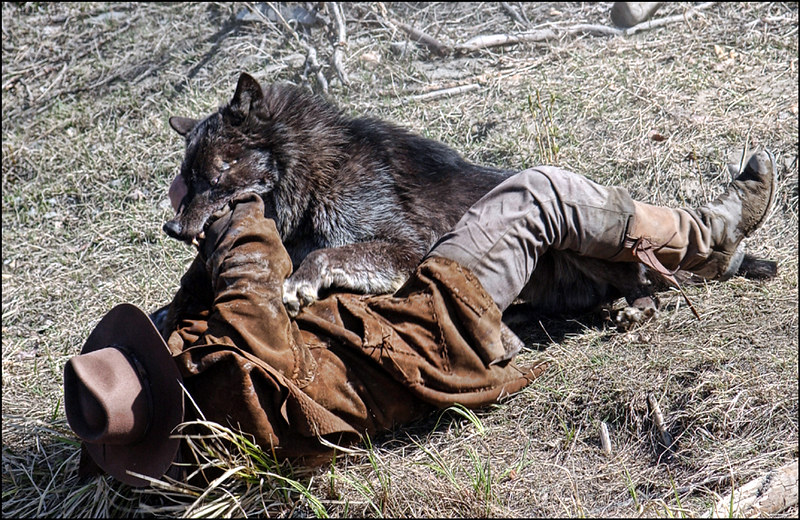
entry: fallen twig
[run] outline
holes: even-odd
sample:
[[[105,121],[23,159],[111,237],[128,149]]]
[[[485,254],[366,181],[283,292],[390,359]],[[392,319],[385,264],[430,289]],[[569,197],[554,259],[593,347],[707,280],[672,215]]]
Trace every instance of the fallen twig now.
[[[435,53],[441,56],[449,54],[451,50],[451,48],[433,37],[420,30],[401,22],[394,20],[390,20],[390,22],[407,33],[411,36],[411,40],[423,44]]]
[[[715,5],[717,2],[708,2],[692,8],[683,13],[653,20],[647,21],[626,29],[621,29],[609,26],[592,24],[578,24],[573,26],[540,30],[513,34],[480,35],[472,38],[465,42],[454,46],[455,50],[459,51],[468,52],[490,47],[509,45],[526,42],[537,42],[550,40],[572,34],[587,33],[605,36],[629,36],[642,31],[662,26],[677,21],[687,21],[695,16],[701,11]]]
[[[515,9],[507,2],[501,2],[501,5],[505,11],[509,14],[509,16],[517,22],[523,25],[527,25],[525,21]]]
[[[317,53],[314,47],[302,41],[298,42],[306,49],[307,54],[304,75],[306,75],[310,70],[315,73],[316,78],[323,92],[327,94],[328,92],[328,84],[327,80],[322,72],[322,69],[317,60]]]
[[[602,451],[608,456],[610,456],[612,452],[610,438],[608,430],[606,423],[601,421],[600,424],[600,435]]]
[[[281,21],[282,25],[286,28],[296,41],[301,42],[300,38],[296,31],[292,28],[286,20],[281,13],[279,8],[272,2],[265,2],[275,14],[277,18]],[[262,20],[268,20],[259,9],[254,6],[255,5],[250,4],[250,10],[254,13],[258,15]]]
[[[586,33],[603,36],[624,36],[624,30],[609,26],[593,24],[578,24],[576,25],[565,28],[565,33],[569,35],[582,33]]]
[[[456,51],[473,51],[483,48],[527,42],[535,42],[544,41],[556,38],[556,33],[550,29],[544,29],[535,31],[513,34],[480,35],[472,38],[466,42],[455,46]]]
[[[798,503],[798,459],[749,482],[721,499],[710,514],[713,518],[728,517],[752,517],[776,514]]]
[[[334,67],[341,81],[345,85],[350,85],[349,79],[343,65],[343,50],[347,45],[346,27],[343,13],[338,2],[332,2],[330,5],[336,25],[338,38],[334,45],[333,62]]]
[[[302,39],[286,20],[281,13],[277,6],[270,2],[266,3],[273,11],[284,27],[291,35],[297,43],[303,47],[306,51],[306,55],[305,68],[303,76],[307,77],[309,71],[314,73],[322,91],[326,94],[328,93],[328,83],[322,71],[322,68],[317,59],[317,52],[314,47]],[[249,4],[250,10],[266,23],[271,25],[271,22],[261,11],[253,5]]]
[[[671,453],[672,449],[673,440],[671,435],[668,431],[658,402],[654,394],[649,393],[647,397],[651,410],[653,416],[653,420],[658,430],[660,443],[666,452]]]
[[[460,94],[474,90],[480,87],[480,85],[476,83],[442,89],[429,92],[423,94],[413,95],[406,99],[410,100],[419,101],[435,99]]]

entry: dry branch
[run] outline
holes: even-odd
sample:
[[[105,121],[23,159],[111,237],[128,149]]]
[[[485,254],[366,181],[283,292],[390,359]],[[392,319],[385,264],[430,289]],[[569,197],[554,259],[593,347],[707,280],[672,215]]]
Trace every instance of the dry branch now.
[[[581,34],[586,33],[601,36],[623,36],[625,31],[611,26],[592,24],[577,24],[564,29],[565,34],[571,35],[574,34]]]
[[[720,500],[712,513],[712,517],[716,518],[725,517],[751,517],[769,515],[778,513],[798,503],[798,459],[749,482]]]
[[[417,101],[423,101],[460,94],[474,90],[480,87],[480,85],[476,83],[454,87],[437,90],[421,94],[411,96],[407,99]]]
[[[522,25],[526,25],[525,21],[515,9],[511,6],[510,6],[508,2],[501,2],[501,5],[505,11],[509,14],[510,17]]]
[[[307,77],[308,73],[313,72],[323,92],[328,94],[328,82],[317,59],[317,52],[315,47],[304,40],[298,34],[285,19],[277,6],[270,2],[266,2],[267,6],[274,12],[276,16],[283,26],[291,35],[296,42],[305,49],[306,53],[305,68],[303,76]],[[271,25],[271,21],[253,4],[248,4],[250,11],[258,17],[264,22]]]
[[[649,393],[647,397],[652,413],[654,422],[659,433],[660,441],[665,450],[670,450],[672,443],[672,438],[666,427],[666,424],[658,402],[654,394]]]
[[[411,36],[411,40],[415,42],[421,43],[428,47],[431,51],[441,56],[447,55],[451,51],[450,47],[444,44],[435,38],[422,31],[404,23],[394,20],[390,20],[390,22],[407,33]]]
[[[579,24],[567,27],[541,30],[512,34],[479,35],[461,44],[455,46],[455,50],[468,52],[490,47],[509,45],[526,42],[536,42],[556,39],[568,35],[587,33],[605,36],[629,36],[641,31],[647,30],[678,21],[687,21],[697,15],[699,11],[706,9],[716,4],[716,2],[708,2],[692,8],[683,13],[640,23],[627,29],[621,29],[609,26],[590,24]]]
[[[297,33],[286,20],[281,13],[279,7],[272,2],[268,2],[266,3],[275,14],[276,17],[280,20],[282,24],[286,29],[293,37],[296,41],[300,42],[300,38]],[[268,22],[268,20],[258,8],[251,4],[250,5],[250,10],[262,19]]]
[[[333,64],[341,81],[345,85],[351,84],[343,65],[343,50],[347,45],[347,40],[345,20],[341,7],[337,1],[330,4],[336,26],[338,39],[334,45]]]
[[[612,452],[610,438],[608,430],[606,423],[601,421],[600,426],[600,434],[602,450],[606,455],[611,455]]]
[[[484,35],[477,36],[463,43],[456,46],[455,49],[459,51],[473,51],[483,48],[527,42],[536,42],[554,39],[557,37],[556,33],[550,29],[513,34],[506,34]]]
[[[324,93],[328,94],[328,83],[317,60],[317,53],[314,47],[302,41],[300,43],[305,49],[307,53],[306,64],[304,75],[307,75],[308,71],[314,72],[317,80]]]

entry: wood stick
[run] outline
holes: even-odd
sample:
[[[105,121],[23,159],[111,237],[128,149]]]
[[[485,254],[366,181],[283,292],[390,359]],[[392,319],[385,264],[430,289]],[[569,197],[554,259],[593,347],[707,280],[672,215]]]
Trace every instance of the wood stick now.
[[[328,94],[328,83],[317,60],[317,53],[314,47],[302,41],[299,43],[307,50],[306,67],[306,74],[310,68],[315,74],[318,82],[324,93]]]
[[[647,21],[626,29],[621,29],[609,26],[592,24],[578,24],[573,26],[512,34],[479,35],[453,47],[458,51],[469,52],[484,48],[528,42],[535,42],[555,39],[562,36],[583,33],[588,33],[606,36],[629,36],[642,31],[662,26],[678,21],[686,21],[695,16],[700,12],[716,4],[718,2],[708,2],[692,8],[683,13]]]
[[[620,36],[624,35],[624,31],[620,29],[611,26],[591,24],[579,24],[565,28],[565,33],[568,34],[588,33],[603,36]]]
[[[343,61],[343,50],[347,45],[346,27],[343,13],[338,2],[333,2],[330,4],[333,14],[337,30],[338,39],[334,45],[333,64],[341,81],[345,86],[350,84],[348,76],[344,68]]]
[[[602,450],[605,454],[610,456],[612,452],[611,448],[611,444],[608,429],[606,423],[601,421],[600,424],[600,434]]]
[[[450,52],[450,47],[444,44],[435,38],[413,27],[401,22],[394,20],[389,20],[396,26],[406,32],[411,36],[412,41],[418,42],[425,45],[436,54],[443,56]]]
[[[647,397],[650,405],[653,416],[653,419],[659,432],[660,439],[663,446],[666,450],[671,450],[672,438],[667,429],[665,423],[664,418],[657,400],[653,394],[649,393]]]
[[[520,15],[508,2],[501,2],[501,5],[503,8],[509,15],[513,19],[519,23],[523,25],[527,25]]]
[[[295,30],[290,26],[281,13],[279,8],[272,2],[266,2],[267,6],[272,10],[288,32],[293,36],[296,41],[300,42],[300,38]],[[261,10],[254,6],[255,5],[250,4],[251,11],[259,16],[263,20],[268,20],[261,11]]]
[[[476,83],[454,87],[437,90],[421,94],[410,96],[408,99],[416,101],[428,100],[455,95],[474,90],[480,87],[480,85]]]
[[[527,42],[535,42],[544,41],[556,38],[556,33],[550,29],[544,29],[535,31],[521,33],[511,34],[480,35],[472,38],[464,43],[456,45],[455,49],[459,51],[473,51],[483,48]]]
[[[712,518],[731,517],[747,517],[764,516],[776,514],[798,503],[798,459],[749,482],[721,499],[711,513]]]

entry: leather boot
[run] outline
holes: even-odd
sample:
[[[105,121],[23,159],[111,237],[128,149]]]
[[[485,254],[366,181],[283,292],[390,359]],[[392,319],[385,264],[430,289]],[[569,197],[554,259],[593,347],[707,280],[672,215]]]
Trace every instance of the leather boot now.
[[[762,151],[751,156],[744,170],[723,194],[713,201],[695,209],[674,209],[636,202],[634,216],[626,237],[625,249],[614,260],[629,260],[636,258],[660,271],[662,266],[673,271],[679,269],[688,271],[708,279],[725,280],[736,274],[745,253],[740,244],[744,238],[751,235],[765,220],[775,198],[775,159],[769,151]]]

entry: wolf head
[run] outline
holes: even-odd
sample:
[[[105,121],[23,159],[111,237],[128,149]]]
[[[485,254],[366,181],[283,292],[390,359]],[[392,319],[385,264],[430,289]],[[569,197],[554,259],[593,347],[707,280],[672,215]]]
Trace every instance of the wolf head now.
[[[164,224],[163,230],[172,237],[189,243],[202,232],[210,217],[238,196],[250,192],[265,196],[277,188],[284,179],[287,184],[307,183],[311,177],[323,178],[335,168],[336,157],[341,153],[337,145],[342,139],[338,111],[298,88],[286,85],[273,85],[265,92],[254,78],[242,72],[231,102],[203,120],[172,116],[169,121],[171,127],[185,138],[186,147],[180,173],[182,197],[173,219]]]

